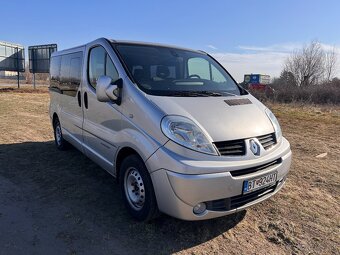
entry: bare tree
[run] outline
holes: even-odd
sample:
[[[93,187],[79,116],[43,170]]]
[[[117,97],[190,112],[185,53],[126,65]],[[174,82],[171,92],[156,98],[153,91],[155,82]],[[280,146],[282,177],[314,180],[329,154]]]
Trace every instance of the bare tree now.
[[[325,68],[325,77],[326,81],[330,81],[334,78],[337,65],[337,55],[335,47],[333,47],[332,50],[328,51],[325,52],[325,64],[324,62]]]
[[[285,63],[284,70],[285,71],[292,74],[296,83],[295,85],[300,86],[307,86],[314,85],[321,81],[324,76],[325,70],[324,66],[325,60],[325,53],[320,43],[316,41],[312,41],[309,45],[305,46],[302,50],[292,53],[287,59]]]

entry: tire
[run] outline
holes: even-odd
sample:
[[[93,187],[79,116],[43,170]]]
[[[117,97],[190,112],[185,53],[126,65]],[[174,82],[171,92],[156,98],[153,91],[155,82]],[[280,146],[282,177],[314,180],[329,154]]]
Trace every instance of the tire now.
[[[159,215],[156,199],[152,182],[151,178],[146,167],[144,163],[138,155],[130,155],[125,158],[122,162],[119,175],[120,187],[123,199],[126,207],[129,212],[133,217],[139,221],[143,221],[147,222],[155,218]]]
[[[63,137],[61,126],[60,122],[58,118],[57,117],[54,121],[53,125],[54,133],[55,142],[57,149],[62,150],[60,151],[66,150],[70,147],[69,144]]]

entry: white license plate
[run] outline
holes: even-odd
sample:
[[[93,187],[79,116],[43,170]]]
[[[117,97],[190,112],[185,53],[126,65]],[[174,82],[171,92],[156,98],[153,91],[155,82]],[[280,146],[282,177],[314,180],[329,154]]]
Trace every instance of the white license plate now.
[[[276,171],[269,174],[249,180],[244,181],[243,186],[243,194],[249,193],[257,190],[264,187],[274,185],[277,179],[277,173]]]

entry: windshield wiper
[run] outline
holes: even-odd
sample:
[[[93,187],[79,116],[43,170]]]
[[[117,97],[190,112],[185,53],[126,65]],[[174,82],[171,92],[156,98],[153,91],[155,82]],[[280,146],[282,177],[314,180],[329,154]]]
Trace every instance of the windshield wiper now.
[[[239,96],[236,94],[224,91],[221,92],[224,94],[226,94],[232,96]]]
[[[195,97],[202,96],[196,93],[197,92],[187,91],[173,91],[175,92],[167,93],[166,96],[182,97]]]
[[[217,97],[218,96],[222,96],[222,94],[218,92],[208,91],[197,91],[197,93],[204,94],[204,95]]]
[[[207,97],[211,96],[216,97],[221,96],[223,95],[217,92],[205,91],[175,91],[172,93],[167,94],[167,96],[173,96],[182,97],[180,96],[187,97]]]

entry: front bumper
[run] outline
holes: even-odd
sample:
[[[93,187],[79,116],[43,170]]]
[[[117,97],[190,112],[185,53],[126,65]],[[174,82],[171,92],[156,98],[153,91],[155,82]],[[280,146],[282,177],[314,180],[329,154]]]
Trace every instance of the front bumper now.
[[[258,158],[256,162],[252,161],[247,166],[244,162],[226,161],[224,167],[221,161],[218,163],[218,167],[214,166],[209,167],[208,162],[196,162],[193,164],[186,160],[180,160],[169,155],[168,150],[160,148],[146,163],[149,169],[162,162],[164,166],[150,173],[153,183],[159,209],[163,212],[177,218],[185,220],[200,220],[213,218],[235,213],[270,197],[279,191],[283,186],[291,164],[291,155],[292,155],[288,141],[284,139],[272,153],[263,158]],[[271,187],[264,188],[248,195],[242,195],[243,182],[247,180],[273,172],[277,171],[277,183]],[[208,206],[207,210],[203,213],[199,215],[193,214],[193,207],[201,202],[205,202]],[[233,174],[234,169],[241,171],[245,169],[255,169],[254,171],[239,175]],[[256,169],[256,165],[261,166],[265,165],[276,160],[276,164],[271,164],[267,167]],[[197,174],[192,174],[196,168],[198,173],[202,171],[203,164],[207,173]]]

